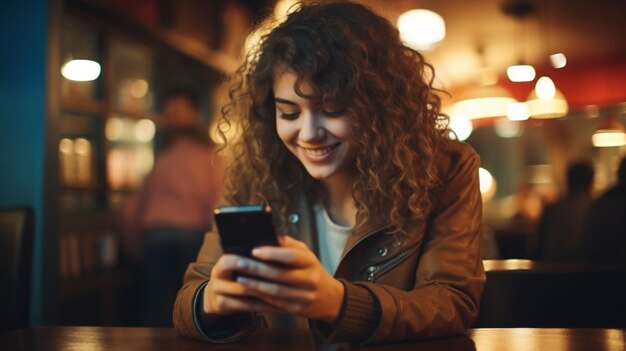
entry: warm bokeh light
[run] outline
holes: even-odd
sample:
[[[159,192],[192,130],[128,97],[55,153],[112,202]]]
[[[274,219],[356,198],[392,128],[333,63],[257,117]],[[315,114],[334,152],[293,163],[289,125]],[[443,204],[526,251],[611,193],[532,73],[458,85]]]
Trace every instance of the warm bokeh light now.
[[[512,65],[507,68],[507,75],[509,79],[513,82],[528,82],[534,79],[536,74],[533,66],[529,65],[519,64],[521,65]]]
[[[72,140],[67,138],[64,138],[60,140],[59,145],[59,151],[64,154],[67,154],[73,152],[73,142]]]
[[[467,139],[471,134],[473,130],[473,125],[471,121],[466,117],[456,115],[458,116],[450,116],[450,120],[449,127],[454,133],[457,136],[453,138],[463,141]]]
[[[563,95],[555,86],[554,82],[548,76],[543,76],[538,80],[534,89],[529,96],[527,102],[529,108],[530,116],[529,117],[543,119],[564,117],[569,111],[569,106],[567,101]]]
[[[116,141],[124,138],[125,130],[125,124],[120,118],[116,118],[112,117],[107,120],[105,128],[105,136],[108,140],[112,141]]]
[[[528,105],[524,102],[515,102],[517,103],[512,103],[508,105],[507,110],[507,116],[508,120],[513,121],[521,121],[529,119],[529,114],[530,114]]]
[[[485,97],[483,98],[477,98],[460,101],[455,104],[454,109],[457,114],[464,115],[471,119],[487,118],[492,117],[499,117],[507,115],[507,109],[509,104],[516,101],[512,98],[502,97]]]
[[[479,186],[483,201],[487,201],[491,199],[495,193],[496,189],[496,182],[490,172],[484,168],[480,167],[479,170]]]
[[[550,55],[550,61],[553,68],[558,69],[565,67],[567,63],[567,59],[565,55],[562,53],[557,53]]]
[[[274,7],[274,15],[275,19],[281,22],[286,18],[288,14],[298,8],[300,3],[298,0],[279,0]]]
[[[62,183],[69,185],[75,184],[75,165],[73,151],[73,140],[68,138],[62,138],[59,143],[59,172]]]
[[[554,82],[550,78],[546,76],[541,76],[538,80],[535,87],[535,92],[539,98],[543,99],[547,99],[555,97],[556,88]]]
[[[135,124],[134,129],[134,135],[137,141],[142,142],[151,142],[154,137],[156,129],[154,122],[148,119],[142,119]]]
[[[149,90],[149,86],[148,82],[144,79],[135,79],[137,80],[133,80],[130,86],[130,93],[133,97],[137,98],[141,98],[145,96]]]
[[[94,61],[90,60],[71,60],[63,65],[61,69],[61,73],[66,79],[74,81],[92,81],[98,78],[100,74],[101,70],[100,64]]]
[[[493,70],[487,69],[481,69],[479,74],[476,78],[477,84],[460,92],[456,102],[446,109],[446,113],[451,116],[463,116],[470,119],[501,117],[507,116],[508,108],[509,104],[517,102],[508,90],[499,84],[484,84],[493,80],[493,78],[490,73]]]
[[[595,147],[616,147],[626,145],[626,129],[623,124],[618,121],[613,115],[605,115],[602,119],[596,130],[592,136],[592,142]]]
[[[415,9],[403,13],[398,17],[397,24],[402,41],[408,46],[417,50],[429,50],[433,48],[435,44],[439,43],[445,38],[446,32],[445,23],[442,17],[438,14],[432,11],[423,9]]]
[[[84,138],[78,138],[74,140],[73,146],[75,167],[75,179],[76,185],[88,185],[92,183],[93,178],[92,169],[93,159],[91,142]]]
[[[599,130],[592,135],[592,142],[595,147],[616,147],[626,145],[626,134],[622,132],[616,131],[607,131]]]
[[[129,165],[133,160],[128,160],[130,156],[128,150],[118,149],[112,149],[107,155],[107,177],[109,185],[113,189],[119,189],[127,186],[128,181]]]
[[[83,155],[87,154],[91,152],[91,144],[87,139],[83,138],[77,138],[74,142],[74,152],[77,154]]]
[[[497,135],[502,138],[509,138],[516,137],[521,135],[523,130],[521,123],[518,121],[509,120],[508,118],[499,118],[494,124],[494,130]]]

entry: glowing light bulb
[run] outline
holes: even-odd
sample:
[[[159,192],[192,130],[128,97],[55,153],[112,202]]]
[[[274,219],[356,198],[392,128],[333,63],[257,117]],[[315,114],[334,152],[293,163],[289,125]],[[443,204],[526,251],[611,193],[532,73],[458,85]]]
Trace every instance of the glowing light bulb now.
[[[152,140],[155,134],[156,128],[155,123],[148,119],[142,119],[135,124],[134,131],[134,135],[137,140],[141,142],[148,142]]]
[[[429,50],[444,39],[446,34],[445,23],[442,17],[438,14],[432,11],[423,9],[416,9],[405,12],[398,17],[397,24],[402,41],[408,46],[418,50]]]
[[[550,78],[546,76],[542,76],[537,82],[535,87],[535,91],[538,97],[542,99],[549,99],[554,97],[556,92],[556,88],[554,82]]]
[[[551,64],[554,68],[559,69],[565,67],[567,63],[567,59],[565,55],[562,53],[556,53],[551,55],[550,56],[550,60]]]
[[[471,134],[473,130],[473,125],[470,119],[463,116],[451,116],[450,119],[449,128],[453,131],[456,136],[453,135],[453,139],[454,137],[460,141],[465,141]]]
[[[496,181],[488,170],[484,168],[480,167],[478,171],[479,179],[479,186],[483,201],[487,201],[492,198],[496,191]]]
[[[98,78],[100,74],[101,70],[100,64],[94,61],[90,60],[71,60],[63,65],[61,69],[61,73],[66,79],[74,81],[92,81]]]
[[[536,74],[533,66],[529,65],[519,64],[521,65],[512,65],[507,68],[507,75],[509,79],[513,82],[528,82],[534,79]]]

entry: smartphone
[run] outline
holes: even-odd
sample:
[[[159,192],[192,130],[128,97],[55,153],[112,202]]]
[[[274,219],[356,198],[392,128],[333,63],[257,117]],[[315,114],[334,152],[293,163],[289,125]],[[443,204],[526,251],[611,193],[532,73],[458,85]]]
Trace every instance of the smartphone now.
[[[271,207],[261,204],[256,205],[230,206],[217,208],[214,212],[215,221],[221,240],[222,247],[225,253],[229,253],[247,257],[252,257],[251,252],[253,248],[260,246],[278,246],[277,236],[273,224]]]

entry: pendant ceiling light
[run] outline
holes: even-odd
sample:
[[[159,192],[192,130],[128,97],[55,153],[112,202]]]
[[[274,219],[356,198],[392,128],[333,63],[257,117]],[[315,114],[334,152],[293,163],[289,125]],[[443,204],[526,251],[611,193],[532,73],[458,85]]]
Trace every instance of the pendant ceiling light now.
[[[565,55],[565,54],[558,52],[560,53],[551,54],[550,57],[550,62],[553,68],[558,69],[564,68],[567,64],[567,59]]]
[[[96,79],[100,76],[101,71],[101,67],[99,63],[95,61],[91,60],[83,59],[72,59],[67,62],[62,66],[61,71],[62,76],[67,79],[73,81],[92,81]]]
[[[433,49],[436,44],[440,42],[445,38],[446,32],[445,23],[442,17],[438,14],[432,11],[423,9],[415,9],[402,13],[397,20],[397,25],[400,35],[401,40],[408,46],[416,50],[425,51]]]
[[[461,141],[465,141],[470,136],[473,131],[473,126],[472,122],[468,118],[461,116],[455,116],[450,116],[450,121],[448,127],[453,133],[450,135],[451,139],[455,139]]]
[[[544,37],[546,42],[547,50],[549,54],[549,59],[551,66],[555,69],[560,69],[564,68],[567,64],[567,58],[565,54],[557,49],[556,51],[551,44],[551,37],[550,24],[552,21],[552,14],[557,13],[562,13],[561,5],[551,1],[545,3],[547,14],[545,17],[545,33]],[[557,48],[559,45],[557,43]]]
[[[530,112],[527,102],[516,102],[508,105],[507,108],[507,119],[511,121],[521,121],[529,119]]]
[[[530,65],[521,63],[517,65],[512,65],[507,68],[507,77],[513,82],[528,82],[534,80],[536,73],[534,68]]]
[[[507,116],[509,104],[517,102],[505,88],[497,84],[485,86],[477,86],[470,89],[452,106],[452,115],[457,116],[463,116],[469,119],[503,117]]]
[[[466,90],[462,93],[451,107],[449,113],[452,116],[473,119],[504,117],[508,116],[509,112],[509,105],[517,102],[509,91],[505,88],[497,83],[497,75],[493,69],[489,67],[483,67],[477,71],[477,75],[475,81],[475,85]],[[483,49],[479,47],[477,52],[484,62]]]
[[[565,116],[569,110],[569,106],[564,96],[555,86],[553,81],[548,76],[539,77],[534,90],[530,94],[526,102],[529,110],[529,116],[532,118],[542,119],[557,118]]]
[[[626,145],[626,128],[611,115],[605,116],[592,136],[592,142],[595,147],[614,147]]]
[[[524,20],[534,12],[534,4],[528,0],[512,0],[502,4],[502,11],[507,15],[512,16],[518,23],[520,33],[516,36],[520,38],[520,45],[517,44],[519,61],[518,64],[512,65],[507,68],[507,77],[513,82],[529,82],[534,80],[536,73],[534,67],[525,63],[523,59],[526,42],[525,29],[526,31]]]

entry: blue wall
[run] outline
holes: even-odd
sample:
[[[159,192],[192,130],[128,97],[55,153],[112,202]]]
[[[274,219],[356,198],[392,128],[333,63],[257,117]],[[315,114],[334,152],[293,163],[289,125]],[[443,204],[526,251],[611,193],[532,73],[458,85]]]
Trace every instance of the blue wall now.
[[[42,311],[43,226],[44,178],[44,150],[46,89],[46,49],[48,17],[47,12],[48,0],[21,1],[17,0],[1,0],[0,5],[0,188],[0,206],[25,205],[32,207],[35,211],[36,221],[33,290],[31,307],[30,322],[36,325],[41,323]]]

